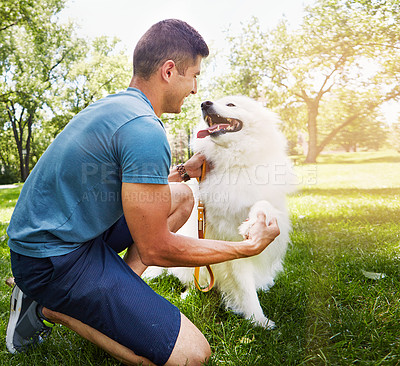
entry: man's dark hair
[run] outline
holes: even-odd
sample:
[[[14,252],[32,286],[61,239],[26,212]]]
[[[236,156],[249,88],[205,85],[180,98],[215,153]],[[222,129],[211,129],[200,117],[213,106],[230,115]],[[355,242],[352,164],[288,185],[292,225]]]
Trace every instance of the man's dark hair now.
[[[180,74],[184,75],[188,67],[194,65],[198,56],[205,57],[209,56],[209,50],[207,45],[202,37],[195,29],[185,22],[177,19],[167,19],[154,24],[142,37],[139,41],[134,51],[133,60],[134,75],[147,79],[167,60],[173,60]]]

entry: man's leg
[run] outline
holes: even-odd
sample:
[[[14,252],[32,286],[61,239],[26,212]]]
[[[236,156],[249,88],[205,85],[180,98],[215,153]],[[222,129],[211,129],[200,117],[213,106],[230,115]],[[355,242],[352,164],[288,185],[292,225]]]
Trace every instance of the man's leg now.
[[[183,183],[172,183],[168,186],[170,186],[171,196],[171,208],[170,213],[168,218],[168,222],[169,228],[171,232],[176,232],[186,223],[190,216],[192,212],[194,205],[194,197],[191,188],[187,185]]]
[[[192,191],[186,184],[180,183],[170,183],[171,199],[171,208],[168,219],[169,228],[171,232],[177,232],[186,222],[190,216],[194,206],[194,200]],[[135,245],[131,245],[128,249],[124,257],[125,262],[131,267],[134,272],[141,276],[147,267],[141,261],[139,254]]]
[[[200,331],[185,315],[181,314],[181,328],[174,348],[169,359],[165,365],[169,366],[180,365],[202,365],[211,357],[211,350],[208,342],[204,336]]]
[[[71,317],[43,308],[43,315],[53,322],[61,324],[74,331],[84,338],[97,345],[119,361],[126,365],[140,365],[141,363],[145,366],[154,364],[147,359],[136,355],[133,351],[127,348],[87,325]],[[193,323],[190,322],[185,315],[181,314],[181,328],[174,348],[165,366],[184,365],[192,366],[201,365],[207,361],[211,354],[210,346],[204,336]]]
[[[208,360],[211,355],[211,350],[207,340],[200,331],[185,315],[181,314],[181,327],[179,335],[173,351],[166,365],[185,365],[186,360],[189,360],[188,364],[191,365],[201,364]],[[171,194],[171,209],[168,221],[170,231],[175,232],[179,230],[184,225],[191,215],[194,205],[194,199],[192,190],[185,184],[174,183],[176,184],[170,184]],[[190,349],[192,354],[190,357],[187,353]]]
[[[138,356],[131,350],[118,343],[95,329],[83,323],[78,320],[63,314],[44,308],[42,310],[43,315],[49,320],[55,323],[61,324],[74,331],[81,336],[101,348],[122,363],[128,365],[140,365],[141,362],[145,366],[154,364],[146,358]]]

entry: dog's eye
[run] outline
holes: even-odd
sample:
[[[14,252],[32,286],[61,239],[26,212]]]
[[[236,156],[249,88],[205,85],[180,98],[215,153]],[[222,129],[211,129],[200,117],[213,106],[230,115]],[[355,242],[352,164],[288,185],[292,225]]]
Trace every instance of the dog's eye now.
[[[226,104],[226,106],[231,107],[235,107],[235,104],[231,103],[227,103],[229,104]]]

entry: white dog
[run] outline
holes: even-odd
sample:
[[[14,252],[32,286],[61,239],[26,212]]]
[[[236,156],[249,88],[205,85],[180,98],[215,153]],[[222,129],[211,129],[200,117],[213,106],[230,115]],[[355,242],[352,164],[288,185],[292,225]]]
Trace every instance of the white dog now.
[[[286,141],[282,133],[278,130],[279,118],[255,101],[243,96],[224,97],[216,102],[205,101],[202,105],[203,120],[197,131],[197,137],[193,144],[194,151],[203,153],[211,168],[199,185],[199,193],[205,207],[206,215],[206,238],[230,241],[241,241],[256,220],[258,211],[265,212],[267,223],[276,216],[280,230],[280,235],[260,254],[254,257],[226,262],[211,266],[215,276],[215,285],[222,294],[225,305],[230,309],[253,321],[257,325],[273,329],[274,323],[265,317],[257,296],[257,289],[268,290],[274,283],[274,279],[278,272],[282,270],[282,263],[288,244],[291,225],[286,205],[286,195],[294,190],[296,182],[291,164],[286,154]],[[169,270],[185,284],[193,285],[193,268],[174,268]],[[200,273],[200,284],[204,285],[207,281],[207,271],[203,267]]]

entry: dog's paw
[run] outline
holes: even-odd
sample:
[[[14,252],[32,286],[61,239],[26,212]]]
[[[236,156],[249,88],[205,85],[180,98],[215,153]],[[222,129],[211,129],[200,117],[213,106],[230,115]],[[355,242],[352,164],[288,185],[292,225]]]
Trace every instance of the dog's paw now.
[[[271,321],[273,320],[266,319],[266,321],[263,326],[265,326],[263,327],[269,330],[275,329],[276,325],[275,326],[275,322]]]
[[[253,226],[256,221],[257,220],[253,218],[249,218],[243,222],[239,227],[239,233],[244,239],[248,239],[248,236],[250,228]]]
[[[243,237],[244,239],[248,239],[249,230],[256,222],[258,218],[258,213],[263,212],[266,217],[266,224],[268,224],[270,220],[278,214],[278,211],[267,201],[263,200],[255,203],[250,209],[248,219],[243,222],[238,228],[239,232]]]
[[[253,320],[254,327],[255,326],[259,326],[264,328],[268,330],[271,330],[275,328],[276,327],[275,322],[269,319],[264,317],[264,318],[256,320]]]
[[[189,286],[184,288],[180,295],[181,300],[185,300],[191,296],[192,296],[194,292],[194,288]]]
[[[185,291],[180,294],[180,298],[183,300],[184,300],[188,297],[190,293],[189,290],[187,290]]]

